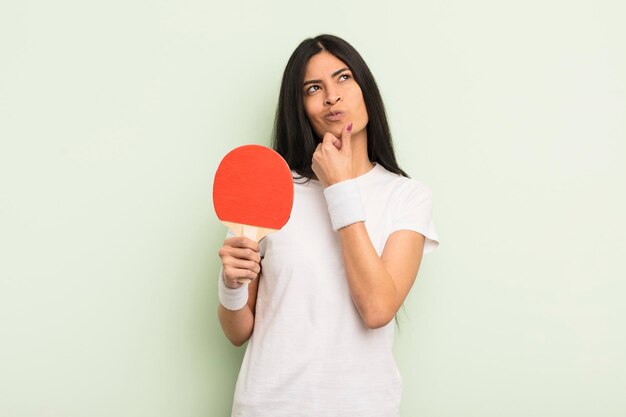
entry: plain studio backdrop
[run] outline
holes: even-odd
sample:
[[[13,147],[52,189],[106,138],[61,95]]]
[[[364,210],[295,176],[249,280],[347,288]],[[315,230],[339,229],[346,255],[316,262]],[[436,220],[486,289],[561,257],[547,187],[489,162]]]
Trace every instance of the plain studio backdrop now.
[[[625,199],[626,171],[626,8],[621,1],[449,1],[441,2],[285,1],[116,0],[105,2],[27,0],[1,3],[0,14],[0,415],[8,417],[173,417],[228,416],[244,349],[230,346],[217,321],[218,250],[226,232],[211,208],[212,179],[220,159],[232,148],[249,143],[269,144],[281,75],[289,55],[303,38],[329,32],[345,38],[361,52],[377,79],[385,101],[401,167],[434,190],[434,217],[443,245],[424,258],[419,277],[399,315],[395,353],[404,381],[402,415],[432,417],[619,417],[626,415]]]

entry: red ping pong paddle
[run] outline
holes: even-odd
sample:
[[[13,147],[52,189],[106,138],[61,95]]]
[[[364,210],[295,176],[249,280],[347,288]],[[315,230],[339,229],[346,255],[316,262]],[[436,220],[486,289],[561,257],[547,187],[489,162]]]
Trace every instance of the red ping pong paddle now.
[[[265,236],[282,228],[287,222],[290,216],[293,203],[294,190],[291,171],[285,160],[274,150],[258,145],[244,145],[229,152],[221,161],[215,175],[213,187],[213,205],[219,220],[238,236],[245,236],[258,242]],[[240,282],[250,282],[251,280],[241,278]]]

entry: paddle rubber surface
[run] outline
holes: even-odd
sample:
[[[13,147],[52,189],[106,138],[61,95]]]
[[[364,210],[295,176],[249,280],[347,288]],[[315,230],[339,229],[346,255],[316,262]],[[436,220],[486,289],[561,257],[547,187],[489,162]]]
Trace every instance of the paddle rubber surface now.
[[[293,203],[294,190],[291,172],[285,160],[275,151],[266,147],[258,145],[246,145],[234,149],[225,156],[219,165],[215,175],[213,189],[213,202],[215,211],[219,219],[224,222],[229,222],[277,230],[283,227],[289,219]]]

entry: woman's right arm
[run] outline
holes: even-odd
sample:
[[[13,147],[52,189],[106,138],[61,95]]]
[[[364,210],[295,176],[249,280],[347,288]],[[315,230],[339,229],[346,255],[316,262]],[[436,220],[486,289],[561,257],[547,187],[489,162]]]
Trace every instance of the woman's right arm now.
[[[239,288],[244,285],[237,282],[239,278],[247,278],[253,280],[248,286],[248,301],[240,310],[229,310],[220,303],[218,310],[218,316],[224,333],[231,343],[236,346],[241,346],[248,340],[252,333],[254,326],[255,309],[258,287],[258,277],[260,273],[260,256],[258,243],[245,237],[233,237],[226,240],[218,252],[222,262],[223,274],[218,278],[224,280],[224,284],[230,288]]]

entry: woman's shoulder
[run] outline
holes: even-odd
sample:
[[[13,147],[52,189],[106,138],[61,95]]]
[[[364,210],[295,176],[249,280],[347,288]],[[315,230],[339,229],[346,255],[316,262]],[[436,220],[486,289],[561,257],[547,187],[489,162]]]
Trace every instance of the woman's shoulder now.
[[[293,170],[291,171],[294,188],[295,193],[302,192],[312,192],[321,191],[323,188],[318,180],[313,179],[299,174]]]
[[[403,176],[390,171],[385,168],[381,164],[376,164],[372,170],[372,174],[371,178],[373,182],[378,183],[377,185],[385,187],[389,190],[398,193],[422,194],[427,195],[431,195],[431,189],[425,183],[420,180]]]

